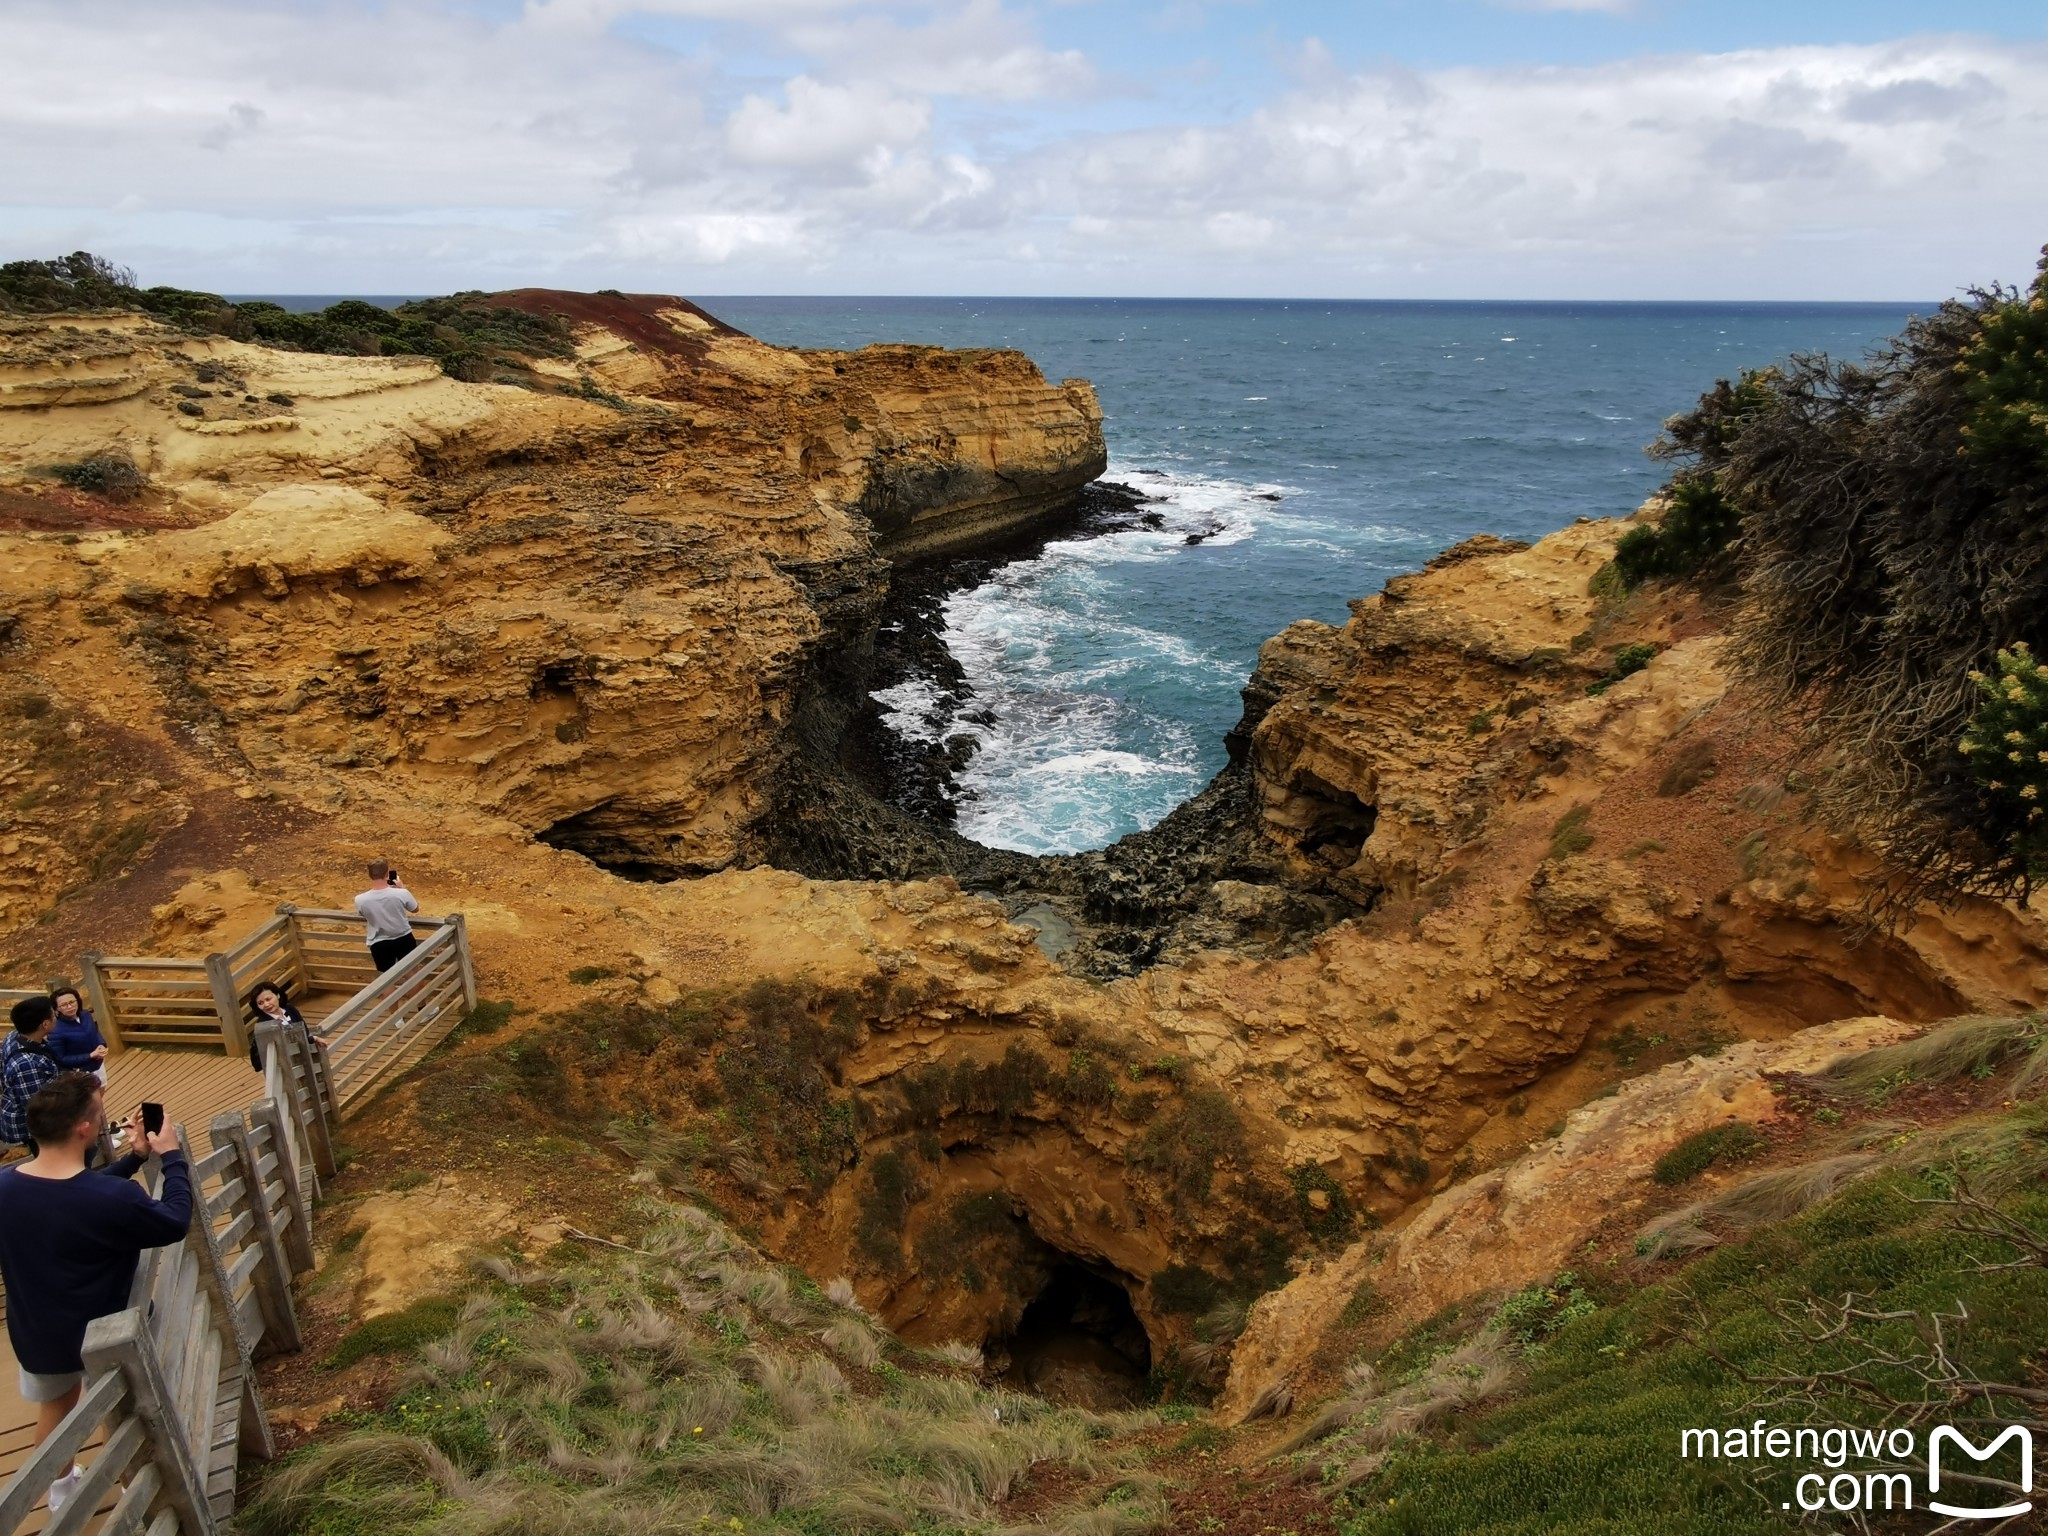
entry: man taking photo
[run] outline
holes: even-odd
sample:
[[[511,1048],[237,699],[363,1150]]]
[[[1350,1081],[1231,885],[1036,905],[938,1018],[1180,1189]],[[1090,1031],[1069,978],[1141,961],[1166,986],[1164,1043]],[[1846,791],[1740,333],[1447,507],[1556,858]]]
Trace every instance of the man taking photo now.
[[[379,973],[389,969],[416,947],[417,942],[411,930],[410,916],[419,910],[417,901],[405,888],[399,876],[383,858],[369,863],[370,888],[355,897],[354,908],[366,921],[366,942],[373,963]]]
[[[106,1169],[88,1170],[87,1159],[104,1129],[103,1088],[92,1073],[65,1072],[34,1094],[26,1106],[27,1132],[38,1148],[36,1157],[0,1170],[0,1281],[6,1289],[8,1333],[20,1371],[20,1395],[37,1406],[37,1445],[49,1437],[80,1398],[83,1383],[82,1342],[90,1321],[125,1309],[142,1250],[175,1243],[187,1232],[193,1202],[188,1165],[171,1126],[145,1135],[137,1118],[129,1123],[133,1143],[162,1159],[162,1200],[152,1198],[131,1176],[146,1163],[141,1152],[131,1152]],[[74,1464],[50,1485],[48,1504],[53,1517],[76,1489],[83,1472]]]

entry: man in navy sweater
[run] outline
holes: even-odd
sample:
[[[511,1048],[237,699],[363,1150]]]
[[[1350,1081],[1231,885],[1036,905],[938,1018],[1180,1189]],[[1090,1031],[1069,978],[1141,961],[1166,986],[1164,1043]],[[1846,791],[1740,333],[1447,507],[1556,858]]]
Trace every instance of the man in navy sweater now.
[[[103,1089],[93,1074],[68,1071],[35,1093],[26,1106],[27,1129],[39,1149],[35,1158],[0,1170],[0,1280],[6,1288],[8,1333],[19,1368],[21,1396],[37,1405],[37,1444],[48,1438],[82,1395],[81,1345],[90,1320],[125,1309],[142,1250],[178,1242],[188,1229],[193,1199],[188,1164],[171,1127],[145,1137],[137,1120],[131,1123],[131,1136],[162,1161],[162,1200],[154,1199],[131,1178],[146,1160],[134,1151],[105,1169],[87,1170],[87,1160],[104,1127]],[[75,1463],[50,1486],[48,1506],[53,1517],[76,1488],[82,1473]]]

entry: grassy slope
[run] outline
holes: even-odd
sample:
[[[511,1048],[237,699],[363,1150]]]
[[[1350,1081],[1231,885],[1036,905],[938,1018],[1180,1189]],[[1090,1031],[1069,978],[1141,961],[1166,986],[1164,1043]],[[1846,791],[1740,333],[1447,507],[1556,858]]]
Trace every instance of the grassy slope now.
[[[575,1255],[548,1272],[501,1268],[499,1282],[473,1293],[457,1314],[437,1311],[417,1367],[388,1407],[289,1459],[271,1473],[238,1524],[254,1536],[464,1536],[485,1530],[554,1533],[693,1531],[994,1531],[1000,1505],[1038,1476],[1096,1485],[1093,1497],[1048,1511],[1058,1529],[1103,1536],[1152,1526],[1160,1513],[1156,1490],[1115,1438],[1156,1423],[1156,1415],[1095,1416],[980,1386],[944,1354],[907,1351],[858,1310],[748,1248],[715,1218],[692,1207],[660,1206],[633,1251]],[[415,1330],[400,1325],[365,1347],[416,1347]]]
[[[1745,1485],[1740,1467],[1679,1459],[1680,1429],[1739,1425],[1762,1415],[1774,1423],[1875,1424],[1873,1410],[1836,1400],[1806,1409],[1770,1402],[1777,1394],[1738,1375],[1807,1377],[1858,1357],[1858,1345],[1810,1343],[1793,1323],[1810,1301],[1855,1295],[1871,1311],[1952,1312],[1963,1303],[1972,1321],[1951,1339],[1961,1360],[1986,1380],[2036,1384],[2048,1359],[2048,1269],[2038,1264],[1989,1274],[1972,1272],[1976,1261],[2011,1262],[2014,1248],[1956,1230],[1954,1208],[1917,1203],[1950,1193],[1953,1163],[1977,1163],[1979,1180],[2008,1175],[2000,1206],[2038,1231],[2048,1230],[2048,1197],[2039,1170],[2048,1159],[2048,1109],[2028,1106],[1987,1118],[1943,1147],[1956,1157],[1918,1168],[1898,1167],[1851,1187],[1802,1216],[1721,1248],[1657,1284],[1568,1323],[1529,1352],[1526,1380],[1510,1402],[1470,1412],[1425,1441],[1410,1441],[1345,1499],[1340,1525],[1346,1536],[1506,1536],[1646,1532],[1724,1536],[1781,1529],[1798,1514],[1780,1512],[1800,1467]],[[1864,1330],[1863,1342],[1912,1343],[1909,1323]]]

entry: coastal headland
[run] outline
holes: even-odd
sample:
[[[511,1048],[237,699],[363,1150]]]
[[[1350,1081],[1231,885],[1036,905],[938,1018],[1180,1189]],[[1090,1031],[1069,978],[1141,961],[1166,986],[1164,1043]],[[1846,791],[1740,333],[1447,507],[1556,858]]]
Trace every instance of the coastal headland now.
[[[1722,596],[1684,588],[1620,592],[1595,580],[1634,521],[1579,521],[1532,545],[1476,537],[1355,602],[1344,626],[1298,622],[1265,645],[1219,778],[1156,828],[1094,853],[1039,859],[975,846],[945,824],[942,763],[907,771],[878,747],[871,701],[944,568],[1097,519],[1143,516],[1142,498],[1103,488],[1102,412],[1085,380],[1047,381],[1020,353],[893,346],[832,353],[765,346],[671,297],[522,290],[476,301],[547,320],[562,344],[453,371],[430,358],[289,351],[114,309],[0,316],[1,954],[12,986],[64,976],[84,949],[200,953],[282,902],[343,904],[371,856],[391,857],[428,908],[466,913],[491,1014],[377,1105],[356,1130],[364,1168],[430,1177],[366,1202],[357,1293],[393,1310],[449,1281],[396,1235],[430,1226],[440,1247],[485,1246],[618,1219],[633,1164],[710,1199],[775,1257],[832,1279],[907,1340],[974,1343],[1024,1384],[1109,1407],[1168,1365],[1234,1420],[1336,1389],[1344,1359],[1325,1346],[1370,1272],[1383,1329],[1541,1280],[1657,1194],[1651,1166],[1689,1135],[1776,1112],[1767,1074],[1809,1071],[1953,1015],[2027,1012],[2048,1001],[2048,937],[2034,905],[1969,900],[1873,931],[1863,905],[1871,855],[1806,819],[1790,726],[1734,679]]]

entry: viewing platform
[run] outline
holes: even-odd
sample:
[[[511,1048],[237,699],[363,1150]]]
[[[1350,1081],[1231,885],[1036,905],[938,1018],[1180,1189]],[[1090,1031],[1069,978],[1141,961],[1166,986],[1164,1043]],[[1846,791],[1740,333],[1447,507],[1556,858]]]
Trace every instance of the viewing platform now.
[[[79,1405],[40,1450],[34,1444],[34,1408],[20,1397],[12,1348],[0,1343],[0,1536],[213,1536],[233,1512],[240,1457],[268,1458],[275,1450],[253,1367],[265,1355],[301,1347],[291,1281],[313,1268],[312,1209],[322,1178],[334,1175],[339,1124],[444,1039],[478,1001],[466,930],[461,915],[413,919],[418,946],[384,974],[374,971],[356,913],[286,907],[226,952],[202,958],[83,956],[81,987],[107,1041],[108,1115],[116,1119],[144,1100],[163,1103],[191,1158],[195,1197],[190,1231],[181,1242],[145,1253],[127,1309],[92,1323],[86,1339],[87,1386]],[[250,1012],[246,995],[262,980],[283,983],[325,1049]],[[46,1508],[48,1483],[74,1458],[85,1470],[78,1496],[51,1519]],[[42,994],[0,990],[0,1003]],[[265,1065],[251,1069],[251,1042]]]

